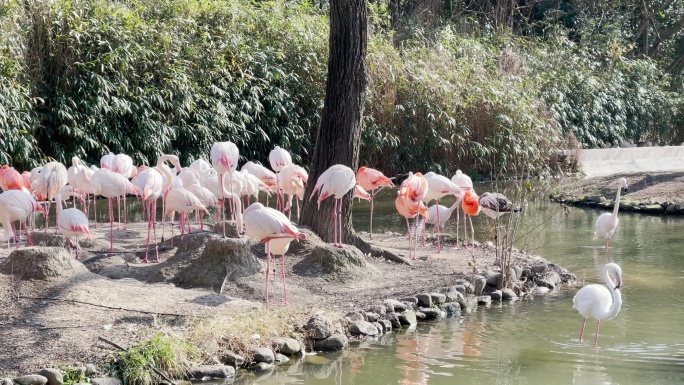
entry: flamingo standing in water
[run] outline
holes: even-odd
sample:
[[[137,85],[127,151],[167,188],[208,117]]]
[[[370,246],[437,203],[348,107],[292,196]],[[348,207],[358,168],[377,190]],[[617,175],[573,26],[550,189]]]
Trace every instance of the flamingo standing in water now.
[[[287,297],[285,281],[285,254],[289,247],[290,242],[295,239],[302,240],[306,240],[306,235],[299,232],[296,226],[292,225],[286,216],[279,211],[265,206],[257,202],[248,207],[244,212],[245,231],[249,237],[265,243],[267,257],[266,278],[266,306],[268,309],[269,301],[268,286],[271,258],[271,254],[277,255],[281,255],[282,259],[281,277],[282,277],[284,296],[284,304],[287,304]]]
[[[428,185],[428,189],[424,199],[427,205],[432,199],[436,199],[436,205],[439,206],[439,199],[450,194],[456,196],[458,202],[463,196],[463,192],[461,188],[444,176],[436,174],[433,172],[428,172],[424,177],[427,181]],[[435,223],[438,223],[437,230],[438,252],[439,254],[441,251],[441,240],[440,233],[441,223],[440,218],[441,210],[435,210],[437,218]],[[423,246],[425,242],[425,230],[423,233]]]
[[[231,142],[216,142],[211,146],[210,155],[211,162],[218,175],[219,179],[219,183],[222,187],[225,174],[231,175],[234,170],[236,170],[239,158],[239,151],[236,145]],[[225,211],[223,205],[221,210],[222,214],[222,220],[225,221]],[[223,193],[223,188],[221,188],[222,193],[221,202],[223,203],[225,199],[225,195]],[[225,224],[223,227],[223,235],[225,238]],[[232,189],[230,192],[233,193]]]
[[[369,233],[371,240],[372,238],[372,228],[374,204],[374,197],[385,187],[394,187],[393,182],[380,171],[363,166],[359,168],[356,174],[356,180],[363,189],[369,193],[371,206]]]
[[[121,196],[128,193],[137,195],[139,193],[138,188],[131,183],[128,179],[121,175],[110,171],[106,169],[101,169],[93,173],[92,177],[86,176],[86,181],[91,184],[97,195],[101,195],[109,199],[110,232],[110,253],[113,253],[113,220],[114,216],[113,211],[113,198]],[[119,217],[119,222],[122,220]]]
[[[620,288],[622,284],[621,269],[616,263],[609,263],[604,266],[603,273],[604,279],[608,286],[608,288],[601,285],[591,284],[584,287],[577,292],[573,299],[573,308],[576,308],[584,318],[579,340],[581,343],[583,340],[583,335],[586,324],[587,318],[592,317],[596,318],[597,322],[594,346],[597,346],[600,322],[612,319],[619,313],[622,303]],[[610,275],[611,271],[615,276],[616,282],[611,279]]]
[[[18,240],[17,234],[14,232],[13,221],[19,221],[23,224],[26,231],[27,245],[31,245],[30,237],[26,223],[27,217],[36,211],[40,211],[47,219],[47,212],[41,205],[36,202],[32,196],[25,192],[20,190],[9,190],[0,194],[0,221],[4,228],[4,234],[0,238],[0,242],[7,241],[9,246],[9,239],[14,235],[15,244]]]
[[[610,241],[614,232],[617,228],[618,224],[618,214],[621,191],[624,187],[625,192],[628,188],[627,180],[624,178],[619,178],[617,181],[618,187],[614,205],[613,213],[602,213],[597,220],[595,225],[594,240],[595,240],[599,237],[605,237],[606,241],[605,247],[608,251]]]
[[[320,175],[312,193],[312,198],[320,189],[320,194],[318,200],[318,206],[320,209],[320,203],[329,196],[333,196],[335,200],[334,213],[333,212],[334,224],[334,241],[333,243],[335,247],[344,247],[342,243],[343,238],[342,229],[343,229],[341,216],[342,210],[342,198],[357,185],[353,169],[340,164],[332,166]]]
[[[58,232],[66,235],[70,253],[71,253],[71,239],[72,237],[76,239],[75,251],[76,255],[76,259],[78,259],[80,247],[79,240],[79,236],[86,236],[91,240],[91,235],[89,231],[88,223],[88,219],[82,211],[75,208],[63,209],[62,206],[62,199],[61,194],[55,194],[57,221]]]
[[[144,262],[149,262],[148,255],[149,251],[150,233],[152,229],[154,237],[156,262],[159,262],[158,249],[156,234],[156,203],[162,192],[163,176],[154,168],[146,168],[138,174],[135,184],[139,191],[144,205],[147,205],[148,219],[148,227],[146,245],[146,250]]]
[[[278,173],[282,171],[282,168],[292,163],[291,155],[288,151],[276,146],[269,154],[269,162],[273,171],[275,171],[276,181],[276,199],[277,197],[276,206],[276,210],[284,211],[284,197],[280,194],[281,189],[280,184]]]

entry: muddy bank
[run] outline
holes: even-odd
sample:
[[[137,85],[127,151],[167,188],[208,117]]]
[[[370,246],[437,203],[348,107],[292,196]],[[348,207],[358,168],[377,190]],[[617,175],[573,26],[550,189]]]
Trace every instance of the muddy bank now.
[[[629,190],[621,194],[620,203],[620,210],[655,215],[677,215],[684,214],[684,172],[659,172],[657,173],[629,173],[586,179],[573,178],[559,181],[558,185],[551,190],[550,195],[551,200],[570,205],[588,207],[597,207],[609,210],[613,210],[617,187],[616,180],[621,177],[627,178]]]
[[[115,254],[108,254],[108,228],[95,229],[93,241],[83,243],[82,257],[75,263],[64,248],[62,236],[34,234],[34,242],[52,246],[38,246],[39,252],[29,253],[23,248],[2,248],[0,276],[0,352],[0,374],[31,374],[56,363],[77,366],[93,363],[102,366],[112,349],[101,337],[127,347],[160,332],[189,340],[204,353],[198,363],[212,363],[231,352],[224,336],[236,332],[233,327],[222,335],[215,325],[198,335],[197,326],[220,315],[226,319],[243,317],[267,320],[273,313],[288,323],[263,335],[256,347],[274,349],[276,338],[293,338],[308,350],[340,346],[344,338],[363,338],[391,330],[385,321],[396,327],[409,327],[414,322],[448,315],[460,316],[479,303],[485,306],[492,301],[531,297],[551,289],[573,277],[554,265],[550,265],[541,257],[516,250],[513,260],[516,283],[510,292],[495,289],[500,273],[493,248],[485,244],[469,249],[457,248],[448,241],[439,255],[431,237],[418,252],[418,259],[404,264],[362,254],[350,247],[340,252],[325,244],[311,234],[307,243],[295,244],[284,262],[289,306],[283,306],[284,294],[280,275],[282,259],[276,258],[277,274],[270,289],[271,312],[264,311],[266,261],[262,246],[246,239],[224,239],[211,232],[199,232],[169,241],[170,231],[166,235],[167,242],[159,247],[161,263],[143,263],[146,225],[137,223],[115,232]],[[375,234],[371,243],[401,255],[407,255],[408,241],[405,235],[395,233]],[[327,313],[335,325],[332,335],[317,339],[306,326],[311,317]],[[242,352],[248,362],[256,362],[245,347]],[[252,337],[248,325],[245,330],[246,340]],[[40,265],[45,269],[37,272],[32,266]]]

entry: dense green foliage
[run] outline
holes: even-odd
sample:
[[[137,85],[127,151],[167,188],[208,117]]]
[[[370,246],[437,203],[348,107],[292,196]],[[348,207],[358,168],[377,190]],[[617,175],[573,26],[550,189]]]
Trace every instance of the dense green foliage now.
[[[82,0],[36,1],[0,0],[0,162],[27,169],[51,157],[65,163],[74,154],[94,164],[108,151],[130,154],[137,162],[150,164],[162,153],[177,153],[184,163],[208,155],[210,145],[219,139],[236,142],[244,158],[264,161],[275,144],[291,150],[297,162],[309,163],[322,108],[327,68],[328,28],[327,7],[302,1],[251,2],[242,0]],[[451,17],[406,21],[399,28],[387,2],[372,2],[368,64],[370,78],[361,162],[389,173],[422,170],[449,174],[460,168],[487,173],[540,173],[554,169],[557,152],[571,131],[585,147],[616,145],[623,140],[646,141],[669,145],[683,141],[684,103],[678,91],[677,80],[658,59],[634,55],[634,41],[618,27],[592,27],[590,16],[573,14],[554,24],[530,14],[532,28],[498,26],[494,32],[465,9],[458,12],[437,1],[425,1]]]

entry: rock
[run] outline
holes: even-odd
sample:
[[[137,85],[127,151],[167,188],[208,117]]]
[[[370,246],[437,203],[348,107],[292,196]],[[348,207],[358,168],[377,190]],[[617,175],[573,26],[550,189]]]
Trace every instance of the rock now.
[[[377,322],[380,318],[379,314],[371,312],[366,312],[368,313],[365,313],[367,321],[373,323],[373,322]]]
[[[492,301],[492,297],[488,295],[485,295],[477,297],[478,301],[478,305],[490,305]]]
[[[261,347],[258,347],[250,349],[250,354],[252,357],[252,361],[257,363],[262,362],[269,363],[273,363],[275,360],[274,351],[269,348]]]
[[[461,306],[459,303],[455,302],[446,302],[448,303],[441,304],[440,307],[446,314],[446,316],[460,316],[461,312]]]
[[[505,300],[516,300],[518,297],[513,289],[509,288],[505,288],[501,290],[502,292],[502,299]]]
[[[483,290],[486,285],[486,279],[484,276],[478,275],[469,275],[467,278],[472,285],[473,287],[472,295],[473,294],[478,296],[481,295]]]
[[[467,295],[463,297],[463,299],[458,301],[458,302],[461,306],[461,312],[464,313],[469,313],[477,309],[479,301],[477,296],[470,294]]]
[[[412,297],[407,297],[400,299],[400,302],[404,303],[407,307],[407,309],[418,304],[419,302],[417,296],[410,296]]]
[[[245,363],[245,358],[238,354],[228,351],[224,353],[223,354],[219,360],[223,363],[227,365],[231,366],[235,368],[243,366]]]
[[[371,305],[366,309],[368,313],[369,312],[376,313],[380,315],[385,314],[387,310],[386,309],[385,305]]]
[[[585,202],[589,204],[596,204],[604,202],[606,199],[605,197],[601,196],[586,196],[584,199]]]
[[[384,305],[389,313],[390,311],[394,312],[402,312],[406,310],[407,308],[405,304],[401,302],[394,299],[387,299],[384,301]]]
[[[333,334],[327,338],[318,340],[315,341],[314,347],[316,350],[329,352],[334,351],[338,351],[344,349],[348,346],[348,341],[347,337],[343,334]]]
[[[351,321],[365,321],[366,319],[365,314],[361,314],[360,312],[350,312],[345,315],[345,317]]]
[[[501,301],[502,299],[502,291],[500,290],[495,290],[491,292],[490,291],[489,295],[492,301]]]
[[[497,272],[489,271],[485,271],[484,275],[486,279],[486,285],[491,286],[497,286],[501,276],[501,273]]]
[[[401,328],[401,323],[397,314],[397,313],[392,312],[390,313],[386,313],[385,316],[386,320],[390,323],[393,328]]]
[[[465,288],[463,285],[457,285],[455,286],[451,286],[444,289],[445,299],[443,303],[450,302],[458,302],[459,298],[463,298],[463,293],[465,292]],[[463,289],[463,291],[459,290],[459,286]]]
[[[432,305],[432,298],[430,294],[423,293],[415,296],[417,300],[417,304],[422,307],[431,307]]]
[[[38,374],[46,378],[48,385],[63,385],[63,374],[58,369],[52,368],[43,368]]]
[[[416,317],[417,321],[421,321],[426,319],[426,315],[420,311],[416,311],[414,312]]]
[[[401,325],[414,326],[417,324],[417,320],[415,312],[409,311],[406,312],[398,315],[399,320]]]
[[[298,230],[306,235],[307,239],[305,240],[300,240],[292,242],[289,247],[288,253],[297,253],[304,250],[311,250],[318,246],[325,246],[326,242],[322,241],[320,237],[310,229],[304,226],[298,226]]]
[[[660,214],[664,211],[663,210],[662,206],[659,204],[649,204],[641,207],[641,211],[643,212],[655,214]]]
[[[379,333],[378,329],[371,323],[363,320],[353,321],[350,328],[350,333],[353,335],[377,336]]]
[[[430,320],[437,319],[443,316],[442,311],[438,309],[434,308],[419,308],[419,311],[422,312],[425,316],[425,320]],[[460,306],[459,309],[460,311]]]
[[[464,294],[473,294],[474,290],[474,288],[473,284],[469,281],[465,279],[461,278],[456,280],[455,283],[456,288]],[[461,286],[463,287],[463,291],[461,291]]]
[[[377,272],[374,266],[367,264],[364,254],[355,247],[349,246],[342,248],[337,248],[327,244],[322,246],[316,246],[309,255],[295,265],[292,269],[297,273],[306,276],[320,277],[339,282],[349,282],[374,276]]]
[[[533,281],[536,285],[549,288],[550,290],[554,290],[557,285],[561,283],[562,279],[555,271],[547,271],[544,275],[539,277],[535,277]]]
[[[275,362],[278,362],[276,363],[281,364],[289,362],[291,360],[286,356],[282,354],[278,353],[276,354],[275,355]]]
[[[65,249],[58,247],[43,247],[31,246],[14,250],[0,267],[0,273],[11,275],[12,274],[23,280],[35,279],[36,280],[50,280],[62,278],[67,278],[90,273],[86,267],[72,256]]]
[[[231,366],[223,365],[200,365],[190,368],[188,375],[189,379],[194,380],[202,380],[207,377],[216,378],[216,379],[233,377],[235,374],[235,368]],[[93,385],[98,385],[100,384],[95,384],[94,380],[92,380]],[[117,385],[115,384],[105,384],[108,385]]]
[[[296,340],[292,338],[280,338],[276,340],[276,350],[283,354],[289,355],[298,354],[301,350],[301,344]]]
[[[99,372],[97,366],[93,364],[86,364],[85,367],[85,375],[91,377],[95,375]]]
[[[253,370],[256,372],[262,372],[269,371],[274,369],[274,365],[269,363],[261,362],[253,366]]]
[[[119,379],[111,377],[99,377],[97,378],[91,378],[90,382],[91,382],[92,385],[122,385],[122,383]],[[230,370],[233,370],[233,368],[227,367],[225,368],[230,368]]]
[[[68,248],[67,239],[64,235],[60,234],[56,234],[52,231],[46,232],[39,231],[35,231],[30,233],[30,239],[33,246],[52,247],[57,247],[61,248],[66,249]]]
[[[383,319],[379,320],[378,323],[382,325],[383,329],[383,332],[386,333],[392,330],[393,325],[392,324],[389,320]],[[398,322],[398,317],[397,320]]]
[[[238,238],[239,236],[237,227],[237,223],[234,221],[223,221],[215,224],[214,223],[213,230],[215,233],[223,235],[223,227],[225,224],[225,233],[226,237],[233,238]]]
[[[379,333],[380,334],[382,334],[388,331],[389,330],[385,330],[385,328],[383,324],[379,322],[372,322],[373,326],[375,326]]]
[[[665,212],[668,214],[674,214],[680,211],[680,207],[679,209],[678,205],[673,204],[670,204],[666,207]]]
[[[330,319],[322,315],[317,315],[311,318],[310,318],[307,324],[307,329],[313,339],[324,339],[330,337],[335,331],[333,323]]]
[[[41,375],[25,375],[12,380],[14,384],[19,385],[43,385],[47,384],[48,380],[47,378]]]
[[[14,385],[13,380],[9,378],[5,378],[5,379],[0,380],[0,385]]]
[[[510,268],[510,270],[509,274],[515,279],[512,280],[516,281],[520,280],[522,276],[523,271],[522,267],[515,265]]]
[[[437,305],[441,304],[446,302],[446,295],[441,293],[430,293],[431,298],[433,303]]]

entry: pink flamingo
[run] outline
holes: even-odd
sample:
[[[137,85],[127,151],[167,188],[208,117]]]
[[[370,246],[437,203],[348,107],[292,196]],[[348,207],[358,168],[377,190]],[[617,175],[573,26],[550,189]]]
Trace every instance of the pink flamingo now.
[[[141,195],[144,204],[147,205],[148,219],[148,227],[146,245],[146,250],[144,262],[149,262],[148,255],[149,251],[150,233],[152,229],[154,237],[156,262],[159,262],[158,247],[156,235],[156,204],[159,197],[161,197],[163,180],[162,175],[154,168],[146,168],[138,174],[136,181],[136,185]]]
[[[272,191],[271,187],[261,179],[255,175],[251,173],[243,167],[240,172],[244,178],[245,182],[245,194],[247,197],[247,202],[249,206],[251,197],[251,196],[255,196],[255,201],[258,202],[260,197],[258,195],[260,191],[264,191],[268,197]],[[273,186],[275,186],[275,182],[273,182]]]
[[[415,200],[411,199],[409,194],[402,194],[400,192],[395,200],[395,205],[400,215],[405,217],[409,234],[409,252],[410,258],[416,260],[417,237],[417,233],[415,237],[411,237],[411,232],[409,222],[409,218],[416,218],[416,227],[417,225],[417,217],[419,214],[429,220],[429,216],[427,208],[420,200]],[[412,239],[414,243],[412,248]]]
[[[276,174],[272,171],[265,167],[259,164],[249,161],[242,166],[241,171],[246,171],[252,175],[256,176],[258,178],[269,187],[272,189],[277,186],[277,181]]]
[[[618,186],[616,197],[614,204],[614,208],[612,213],[602,213],[597,220],[595,225],[594,240],[595,240],[599,237],[605,237],[606,242],[605,246],[607,251],[612,236],[618,225],[618,214],[621,190],[623,189],[627,192],[628,188],[627,180],[624,178],[620,178],[617,180]]]
[[[282,168],[292,163],[291,155],[288,151],[276,146],[269,154],[269,161],[272,170],[276,171],[276,197],[277,195],[276,209],[282,211],[284,210],[284,197],[281,196],[280,190],[280,183],[279,178],[277,173],[281,172]]]
[[[374,197],[385,187],[394,187],[393,182],[381,172],[375,169],[369,168],[362,166],[357,172],[356,179],[360,186],[366,191],[370,193],[371,212],[370,217],[370,224],[369,231],[370,237],[372,240],[372,223],[374,207]]]
[[[25,185],[25,181],[21,174],[13,168],[6,165],[3,165],[0,169],[0,188],[2,191],[15,190],[22,190],[28,192],[28,190]]]
[[[335,201],[334,212],[334,224],[335,228],[334,235],[334,241],[333,243],[335,247],[344,247],[342,241],[344,238],[342,232],[343,227],[341,222],[342,202],[342,198],[351,190],[355,187],[357,183],[352,169],[340,164],[332,166],[320,175],[312,193],[312,198],[320,189],[320,194],[318,200],[318,206],[320,209],[320,202],[330,196],[334,196]]]
[[[112,164],[116,156],[116,155],[111,152],[109,152],[109,153],[101,157],[100,164],[100,168],[103,169],[112,170]]]
[[[86,236],[91,240],[91,235],[89,231],[88,223],[88,219],[82,211],[75,208],[63,209],[62,206],[62,198],[60,194],[56,194],[55,197],[57,216],[57,223],[58,231],[66,236],[67,238],[70,254],[71,252],[71,239],[72,237],[76,239],[75,254],[76,252],[76,259],[78,259],[80,247],[79,240],[79,236]]]
[[[211,146],[210,155],[211,162],[219,177],[219,184],[223,187],[223,180],[226,173],[230,176],[233,171],[236,170],[239,158],[239,151],[236,145],[231,142],[216,142]],[[225,211],[222,205],[222,220],[225,221]],[[225,199],[225,195],[222,194],[221,199],[223,203]],[[225,226],[223,226],[223,235],[225,238]]]
[[[294,196],[297,204],[297,215],[299,220],[299,200],[303,198],[304,189],[308,179],[308,174],[304,168],[294,164],[290,164],[282,168],[279,174],[279,178],[283,195],[288,194],[288,201],[283,211],[288,211],[288,219],[291,219],[292,209],[292,200]]]
[[[467,190],[461,202],[461,205],[464,212],[464,228],[467,230],[465,222],[467,216],[471,226],[471,245],[474,245],[474,229],[470,217],[479,215],[481,209],[479,196],[472,190]],[[469,248],[467,244],[467,233],[464,242],[464,247]]]
[[[101,169],[93,173],[92,177],[86,176],[88,182],[92,184],[93,188],[97,195],[101,195],[109,199],[110,232],[110,253],[113,253],[113,220],[114,216],[113,211],[113,204],[112,199],[128,193],[137,195],[139,193],[138,188],[131,183],[128,179],[123,176],[110,171],[106,169]],[[120,223],[121,218],[119,218]]]
[[[51,201],[61,188],[67,184],[67,170],[65,166],[58,162],[49,162],[41,168],[37,184],[39,188],[36,191],[38,196],[46,200],[48,205],[47,209],[48,213],[50,211]],[[47,231],[48,225],[48,217],[46,217],[46,224],[45,231]]]
[[[257,202],[248,207],[244,212],[244,218],[246,233],[249,237],[265,243],[267,256],[266,279],[266,306],[268,309],[269,301],[268,286],[271,258],[271,254],[277,255],[281,255],[282,261],[281,275],[283,284],[284,296],[284,304],[287,304],[287,297],[285,281],[285,254],[289,247],[290,242],[295,239],[302,240],[306,240],[306,235],[302,233],[293,225],[290,222],[284,214],[274,209],[264,206]]]
[[[232,200],[233,204],[236,208],[236,220],[239,234],[243,232],[242,214],[240,196],[237,194],[227,191],[225,185],[221,185],[220,186],[217,173],[212,169],[205,174],[201,179],[201,183],[216,197],[223,196],[228,199]],[[218,220],[218,210],[216,213]]]
[[[424,199],[427,205],[432,199],[436,199],[436,205],[439,206],[439,199],[450,194],[456,196],[458,202],[463,196],[463,192],[459,187],[444,176],[436,174],[433,172],[429,172],[424,176],[428,184],[428,190]],[[438,226],[437,236],[438,244],[438,253],[441,253],[441,247],[440,226]],[[437,219],[436,217],[437,223],[441,223],[440,218],[440,210],[436,210]],[[425,230],[423,233],[423,245],[425,241]]]
[[[451,183],[452,182],[461,188],[461,190],[465,193],[466,191],[473,190],[473,183],[471,178],[467,175],[462,173],[463,172],[459,169],[451,179]],[[457,245],[458,243],[458,239],[460,216],[460,212],[457,208],[456,231]],[[464,246],[467,242],[467,229],[466,216],[464,213]],[[474,235],[474,229],[471,222],[471,231]]]
[[[4,228],[4,235],[0,238],[0,242],[7,241],[9,246],[9,240],[14,232],[14,237],[15,243],[18,242],[18,237],[14,231],[13,224],[14,221],[19,221],[23,224],[26,231],[27,245],[31,245],[30,237],[26,223],[27,217],[36,211],[42,212],[47,219],[47,212],[41,205],[36,202],[32,196],[25,192],[20,190],[9,190],[0,194],[0,221]]]
[[[133,165],[133,161],[131,157],[125,154],[116,154],[111,163],[111,171],[123,176],[127,179],[131,179],[133,177],[137,175],[137,168]],[[124,193],[123,198],[123,213],[124,219],[123,228],[126,229],[127,222],[126,201],[126,196]],[[118,210],[120,210],[120,198],[117,198]],[[119,212],[119,216],[121,216],[120,211]]]

